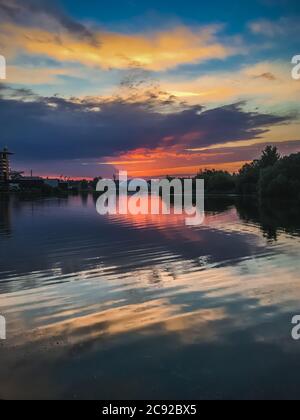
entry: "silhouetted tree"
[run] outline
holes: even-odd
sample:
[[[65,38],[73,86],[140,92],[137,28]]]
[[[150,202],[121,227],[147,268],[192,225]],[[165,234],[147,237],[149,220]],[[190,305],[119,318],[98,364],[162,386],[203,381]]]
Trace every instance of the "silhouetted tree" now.
[[[261,197],[271,197],[296,199],[300,199],[300,153],[281,158],[275,165],[262,170],[259,182],[259,193]]]
[[[83,190],[87,190],[89,185],[88,181],[86,180],[82,180],[80,184],[80,189]]]
[[[267,146],[263,151],[260,159],[256,160],[249,164],[244,165],[239,172],[237,182],[237,189],[239,193],[244,194],[255,194],[259,192],[262,171],[266,170],[273,167],[279,162],[281,158],[279,153],[277,147],[271,146]]]
[[[236,188],[236,177],[228,172],[224,171],[210,170],[206,169],[198,173],[197,178],[204,179],[205,183],[205,187],[206,191],[213,193],[234,193]]]
[[[253,161],[253,162],[249,164],[245,164],[240,170],[238,174],[237,181],[237,189],[238,193],[243,194],[253,194],[257,193],[260,174],[260,168],[258,162],[259,161]]]
[[[269,145],[265,149],[262,154],[261,159],[257,162],[259,162],[259,166],[262,170],[263,169],[274,166],[280,159],[281,157],[278,151],[277,147]]]
[[[92,189],[95,190],[96,190],[96,189],[98,182],[103,178],[101,177],[96,177],[96,179],[95,177],[91,183]]]

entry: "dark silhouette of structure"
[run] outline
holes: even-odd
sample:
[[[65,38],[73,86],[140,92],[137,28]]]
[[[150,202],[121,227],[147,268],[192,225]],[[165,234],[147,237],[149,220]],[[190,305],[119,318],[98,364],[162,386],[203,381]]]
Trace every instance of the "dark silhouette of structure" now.
[[[9,180],[10,167],[9,164],[9,156],[13,154],[14,153],[9,152],[7,148],[6,147],[1,151],[0,149],[0,184],[8,184]]]

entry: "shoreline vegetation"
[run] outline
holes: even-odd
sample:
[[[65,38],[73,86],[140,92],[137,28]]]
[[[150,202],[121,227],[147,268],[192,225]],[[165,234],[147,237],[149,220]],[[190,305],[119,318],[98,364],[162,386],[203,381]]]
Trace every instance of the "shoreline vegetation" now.
[[[192,180],[204,179],[205,183],[205,196],[210,196],[255,197],[260,200],[265,199],[272,199],[300,201],[300,153],[293,154],[289,156],[281,157],[276,146],[267,146],[263,151],[260,158],[244,165],[238,172],[232,174],[226,171],[221,170],[207,169],[201,170]],[[64,197],[70,194],[83,194],[90,193],[99,194],[96,190],[97,183],[102,177],[98,177],[91,181],[84,180],[78,181],[71,181],[69,188],[65,188],[67,183],[63,183],[64,188],[52,187],[46,184],[31,185],[30,187],[22,187],[18,190],[4,189],[0,190],[0,198],[11,194],[15,194],[24,198]],[[169,181],[179,179],[183,182],[184,178],[166,176]]]
[[[294,154],[287,156],[281,157],[276,147],[272,146],[267,146],[262,153],[260,158],[243,166],[238,173],[231,174],[225,171],[208,170],[200,171],[197,177],[205,180],[205,189],[206,195],[211,194],[224,194],[228,195],[232,194],[240,196],[255,196],[261,199],[270,198],[300,200],[300,153]]]

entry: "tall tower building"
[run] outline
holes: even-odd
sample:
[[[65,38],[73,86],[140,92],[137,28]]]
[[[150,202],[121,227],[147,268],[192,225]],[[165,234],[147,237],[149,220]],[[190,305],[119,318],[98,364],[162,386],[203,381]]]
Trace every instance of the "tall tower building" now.
[[[7,148],[5,148],[1,151],[0,149],[0,183],[7,183],[9,180],[9,174],[10,170],[9,163],[9,156],[13,154],[14,153],[9,152]]]

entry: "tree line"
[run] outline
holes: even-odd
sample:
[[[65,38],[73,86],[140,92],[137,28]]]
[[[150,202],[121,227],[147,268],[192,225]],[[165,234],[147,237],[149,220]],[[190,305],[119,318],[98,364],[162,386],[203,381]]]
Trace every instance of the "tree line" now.
[[[273,146],[267,146],[263,151],[260,158],[244,165],[237,173],[232,174],[226,171],[202,169],[195,178],[200,178],[205,180],[206,190],[207,193],[216,193],[250,195],[257,195],[261,197],[277,198],[300,199],[300,153],[282,157],[279,153],[277,148]]]

